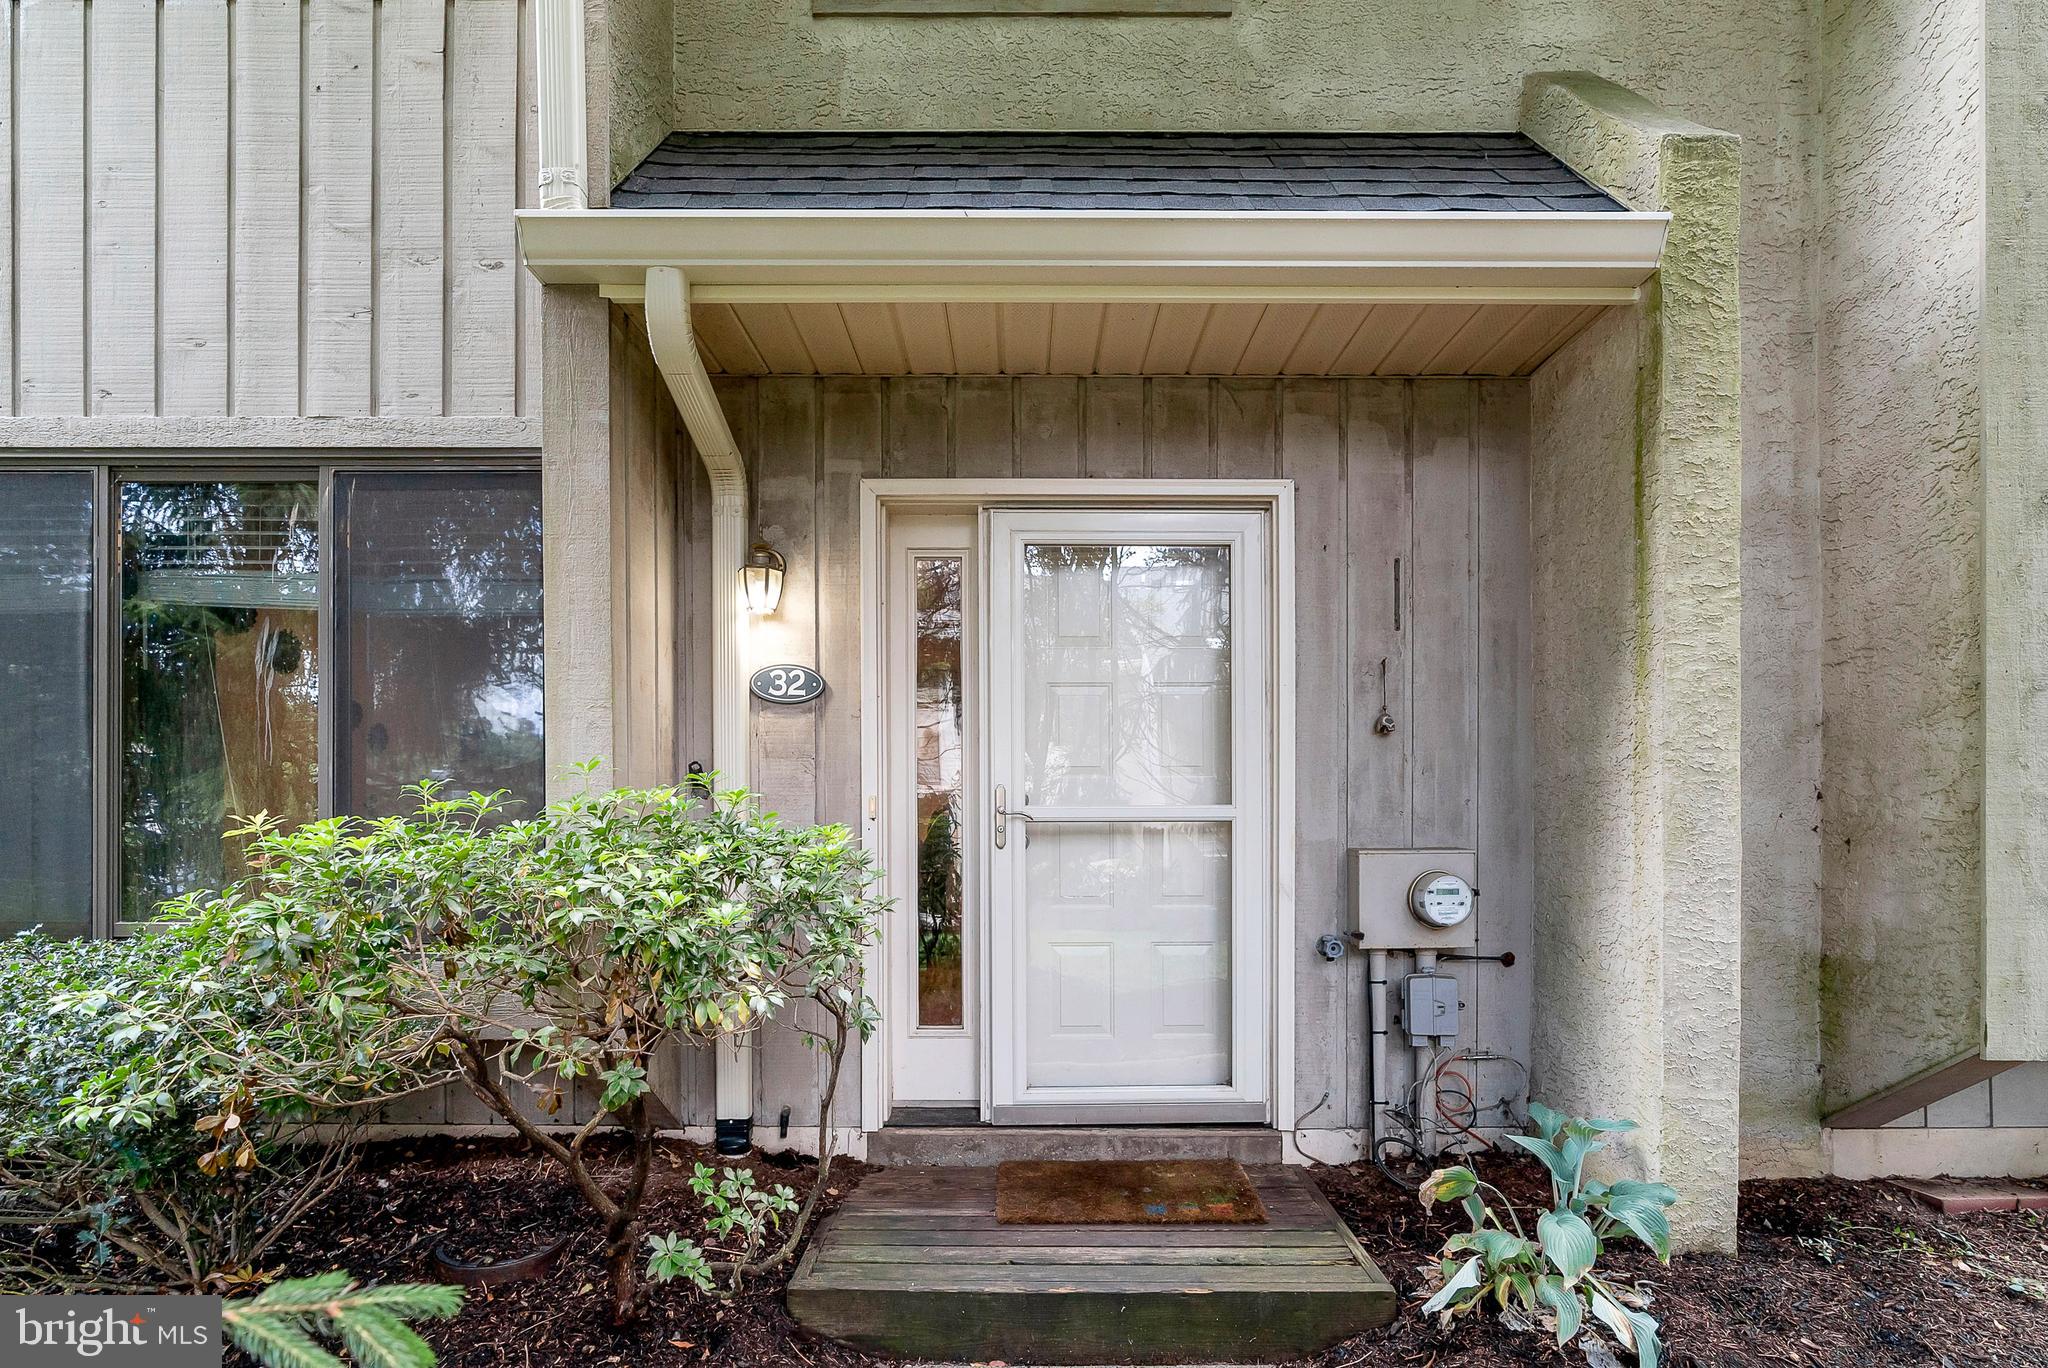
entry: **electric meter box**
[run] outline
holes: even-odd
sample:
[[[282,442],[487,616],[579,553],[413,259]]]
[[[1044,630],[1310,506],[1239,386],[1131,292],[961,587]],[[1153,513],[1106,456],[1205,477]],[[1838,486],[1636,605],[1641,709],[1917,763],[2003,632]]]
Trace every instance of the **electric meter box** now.
[[[1355,944],[1363,950],[1456,950],[1473,948],[1477,942],[1476,854],[1468,850],[1420,849],[1370,850],[1353,848],[1349,853],[1350,930]]]

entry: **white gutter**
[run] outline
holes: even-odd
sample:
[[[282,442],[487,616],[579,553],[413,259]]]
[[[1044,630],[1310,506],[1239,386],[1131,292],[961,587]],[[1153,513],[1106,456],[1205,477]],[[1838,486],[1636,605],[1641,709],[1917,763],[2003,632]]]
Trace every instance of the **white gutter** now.
[[[710,479],[712,495],[712,754],[722,788],[743,788],[749,783],[749,698],[743,651],[747,617],[740,600],[740,574],[746,553],[747,491],[745,464],[716,396],[696,342],[689,307],[689,284],[682,271],[670,266],[652,266],[644,271],[645,318],[652,355]],[[753,1085],[753,1048],[739,1037],[728,1037],[716,1047],[716,1115],[719,1153],[744,1153],[750,1146]]]
[[[1466,298],[1485,298],[1490,289],[1602,292],[1586,302],[1611,302],[1613,289],[1638,287],[1658,266],[1670,218],[1666,213],[1190,213],[915,211],[629,210],[577,213],[542,209],[518,214],[522,248],[528,267],[546,284],[637,287],[649,263],[675,265],[698,287],[834,287],[874,297],[884,287],[960,286],[977,290],[1098,290],[1221,287],[1237,291],[1286,289],[1294,298],[1370,287],[1461,288]]]

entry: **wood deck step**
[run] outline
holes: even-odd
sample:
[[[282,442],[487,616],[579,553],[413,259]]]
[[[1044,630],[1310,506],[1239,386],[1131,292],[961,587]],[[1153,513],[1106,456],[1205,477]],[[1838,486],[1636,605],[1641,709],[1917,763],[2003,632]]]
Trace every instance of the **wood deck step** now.
[[[1051,1364],[1270,1362],[1304,1356],[1390,1321],[1396,1311],[1393,1289],[1303,1170],[1276,1165],[1247,1166],[1270,1220],[1264,1225],[999,1225],[994,1215],[994,1170],[986,1168],[905,1168],[873,1175],[821,1226],[789,1286],[788,1306],[795,1319],[817,1333],[878,1353],[923,1359]]]

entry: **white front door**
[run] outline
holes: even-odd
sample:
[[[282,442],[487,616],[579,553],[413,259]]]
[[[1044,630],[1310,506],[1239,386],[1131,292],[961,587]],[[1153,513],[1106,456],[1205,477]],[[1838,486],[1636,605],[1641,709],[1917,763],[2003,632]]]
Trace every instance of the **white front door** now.
[[[1267,953],[1270,901],[1270,659],[1264,518],[1253,512],[991,510],[982,515],[988,579],[986,836],[989,1077],[983,1113],[996,1121],[1259,1121],[1267,1118]]]

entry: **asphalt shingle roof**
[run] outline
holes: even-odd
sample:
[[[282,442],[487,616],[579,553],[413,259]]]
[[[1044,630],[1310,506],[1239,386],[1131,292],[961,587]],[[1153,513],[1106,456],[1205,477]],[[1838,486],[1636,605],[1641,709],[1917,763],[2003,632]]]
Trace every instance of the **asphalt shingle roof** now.
[[[678,132],[670,135],[612,193],[615,209],[888,209],[1337,212],[1417,211],[1620,212],[1623,208],[1536,144],[1516,133],[1355,134],[1349,133],[770,133]]]

